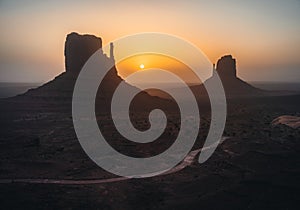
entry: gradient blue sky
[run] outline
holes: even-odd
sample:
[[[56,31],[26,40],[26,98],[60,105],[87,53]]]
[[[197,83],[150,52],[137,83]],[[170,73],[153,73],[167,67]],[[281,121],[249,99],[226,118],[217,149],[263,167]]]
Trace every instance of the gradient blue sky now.
[[[65,35],[73,31],[94,34],[103,38],[104,44],[122,36],[134,33],[150,31],[174,34],[188,40],[196,45],[214,62],[224,54],[232,54],[237,60],[239,76],[248,81],[283,81],[300,82],[300,0],[260,0],[245,1],[237,0],[203,1],[199,0],[183,1],[160,1],[156,0],[148,1],[70,1],[35,1],[25,0],[21,1],[7,0],[0,0],[0,82],[42,82],[47,81],[64,71],[64,59],[63,54]]]

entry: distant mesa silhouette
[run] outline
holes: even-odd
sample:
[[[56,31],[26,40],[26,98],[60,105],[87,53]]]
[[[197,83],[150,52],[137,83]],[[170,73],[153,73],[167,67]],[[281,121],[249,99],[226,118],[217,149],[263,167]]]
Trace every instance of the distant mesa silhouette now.
[[[65,43],[65,48],[64,52],[65,60],[65,68],[66,72],[71,73],[78,74],[87,60],[89,59],[89,57],[99,49],[102,48],[102,39],[93,35],[80,35],[77,33],[73,32],[73,33],[68,34]]]
[[[233,55],[226,55],[217,61],[217,66],[216,70],[221,79],[236,79],[237,75],[236,66],[236,60],[231,56]]]
[[[65,72],[62,73],[54,79],[38,88],[30,90],[22,96],[31,97],[37,99],[41,99],[45,100],[49,99],[62,100],[67,100],[70,102],[72,97],[74,86],[78,75],[86,62],[96,51],[100,49],[102,51],[102,39],[93,35],[86,35],[88,34],[81,35],[75,32],[69,33],[66,38],[65,45],[64,53],[65,59]],[[115,66],[113,66],[108,73],[105,80],[103,81],[104,89],[109,92],[123,80],[117,73]],[[102,52],[102,56],[105,63],[106,62],[114,62],[114,57],[111,50],[110,58]]]
[[[65,72],[64,72],[51,81],[35,89],[31,89],[20,97],[30,97],[35,99],[50,100],[64,100],[71,101],[74,86],[78,75],[85,63],[93,53],[102,48],[102,39],[93,35],[81,35],[75,32],[72,32],[66,36],[64,53],[65,59]],[[236,96],[246,96],[261,95],[263,91],[254,87],[243,81],[237,77],[236,60],[230,55],[226,55],[217,61],[217,67],[213,69],[213,75],[217,72],[223,84],[227,97]],[[102,99],[112,94],[115,89],[123,80],[118,74],[116,67],[114,65],[113,67],[106,76],[101,85],[103,90],[101,94]],[[201,95],[207,94],[203,85],[190,87],[197,97],[201,97]],[[102,52],[105,62],[114,62],[113,45],[111,42],[110,56],[109,57]],[[146,92],[142,92],[142,96],[144,93],[144,97],[151,98]],[[134,87],[128,84],[128,88],[136,88]],[[211,78],[204,82],[206,83],[210,82]]]
[[[64,52],[65,60],[65,69],[67,73],[75,74],[75,75],[79,74],[79,73],[86,62],[90,57],[92,55],[98,50],[100,49],[103,57],[105,57],[106,62],[113,62],[114,64],[114,48],[113,43],[110,43],[110,57],[106,57],[108,56],[103,53],[102,49],[102,39],[93,35],[87,35],[89,34],[81,35],[77,34],[79,33],[73,32],[69,34],[68,33],[65,43],[65,48]]]
[[[15,99],[35,101],[35,100],[39,100],[39,102],[52,103],[60,103],[61,107],[65,102],[68,111],[70,111],[74,86],[75,86],[76,80],[82,68],[87,61],[96,51],[100,50],[101,60],[104,60],[103,66],[107,64],[107,62],[114,64],[114,47],[112,43],[110,45],[110,53],[109,57],[101,51],[102,43],[101,38],[91,35],[83,35],[73,32],[66,36],[64,55],[65,55],[65,65],[66,71],[62,73],[49,82],[37,88],[32,89],[21,95],[15,97]],[[116,67],[113,65],[99,85],[99,87],[96,99],[96,106],[100,107],[95,111],[109,113],[110,111],[110,103],[115,90],[122,81],[124,81],[118,74]],[[135,102],[132,108],[139,110],[151,110],[157,108],[165,109],[175,107],[176,110],[177,105],[172,101],[149,95],[146,91],[137,91],[140,92],[135,98]],[[127,83],[125,84],[126,90],[134,89],[137,90],[137,88]]]
[[[222,57],[217,61],[217,67],[213,66],[213,77],[217,73],[221,80],[227,97],[235,97],[239,96],[241,97],[254,96],[258,96],[264,93],[264,91],[260,89],[256,88],[244,81],[237,77],[236,61],[237,60],[232,57],[232,55],[226,55]],[[209,82],[211,81],[210,77],[204,84]]]

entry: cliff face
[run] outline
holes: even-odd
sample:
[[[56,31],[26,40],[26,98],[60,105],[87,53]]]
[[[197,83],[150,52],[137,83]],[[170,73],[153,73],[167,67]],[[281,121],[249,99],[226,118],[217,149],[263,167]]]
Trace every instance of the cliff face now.
[[[259,89],[252,86],[246,82],[237,77],[236,61],[237,60],[232,57],[232,55],[226,55],[222,57],[217,61],[217,66],[213,73],[213,77],[215,75],[215,71],[217,72],[222,82],[224,90],[225,90],[226,97],[234,97],[238,96],[241,97],[254,96],[258,96],[263,94],[263,91]],[[209,83],[213,80],[209,79],[204,83]]]
[[[217,63],[217,67],[216,70],[219,76],[224,79],[235,79],[237,78],[236,71],[236,60],[231,56],[233,55],[227,55],[225,56],[224,56],[220,59],[219,59]]]
[[[65,43],[64,53],[65,57],[65,68],[66,72],[64,72],[51,81],[35,89],[28,91],[25,95],[30,97],[48,99],[54,98],[56,100],[60,99],[71,101],[72,96],[75,83],[78,75],[84,65],[91,56],[98,50],[102,47],[102,39],[93,35],[81,35],[74,32],[67,35]],[[118,75],[115,66],[109,72],[102,84],[105,86],[105,93],[121,82],[122,80]],[[99,55],[104,57],[104,61],[110,62],[112,60],[103,53]]]
[[[99,49],[102,48],[102,39],[93,35],[80,35],[74,32],[69,34],[68,33],[65,43],[65,48],[64,52],[65,58],[65,66],[66,72],[76,74],[78,74],[83,66],[90,56],[94,53]]]
[[[74,32],[67,35],[65,43],[65,51],[64,49],[66,71],[51,81],[38,88],[30,90],[22,95],[45,100],[58,100],[71,101],[74,87],[77,77],[83,66],[93,53],[102,48],[102,42],[101,38],[91,35],[81,35]],[[221,79],[227,96],[240,95],[258,95],[261,91],[238,78],[236,74],[236,60],[231,55],[227,55],[218,60],[216,70]],[[102,100],[110,99],[113,94],[115,89],[123,80],[122,78],[118,76],[117,70],[115,66],[113,66],[102,81],[99,87],[98,98]],[[113,55],[113,45],[111,45],[111,54],[109,59],[103,52],[99,55],[104,57],[104,62],[114,62]],[[194,91],[196,95],[201,95],[206,93],[205,88],[201,85],[200,89],[196,88]],[[153,101],[153,98],[144,92],[142,101]],[[127,88],[136,88],[128,84]],[[206,82],[210,82],[209,78]]]
[[[74,32],[67,35],[65,43],[65,61],[66,71],[59,75],[54,79],[35,89],[30,90],[18,98],[20,99],[24,97],[33,101],[32,99],[36,100],[41,100],[47,102],[59,102],[57,103],[65,102],[69,104],[71,103],[74,86],[78,75],[86,61],[98,50],[102,47],[102,43],[101,38],[91,35],[81,35]],[[96,102],[99,111],[109,113],[110,111],[110,102],[115,90],[123,80],[118,74],[115,66],[113,66],[107,73],[99,85]],[[151,104],[162,105],[169,107],[171,106],[169,102],[167,103],[163,100],[158,98],[152,97],[145,92],[141,92],[136,99],[138,108],[144,110],[151,107]],[[103,59],[104,65],[108,62],[114,62],[113,49],[113,44],[111,44],[111,48],[110,59],[103,52],[99,54]],[[126,89],[128,90],[136,87],[127,84]],[[176,106],[173,103],[172,106]]]

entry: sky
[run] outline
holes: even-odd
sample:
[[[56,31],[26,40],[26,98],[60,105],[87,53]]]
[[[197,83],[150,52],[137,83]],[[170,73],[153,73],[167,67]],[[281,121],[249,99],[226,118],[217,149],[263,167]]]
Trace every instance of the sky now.
[[[47,82],[64,71],[64,42],[67,34],[74,31],[83,34],[93,34],[102,38],[104,44],[108,43],[123,36],[143,32],[159,32],[171,34],[178,36],[194,44],[205,53],[213,64],[222,56],[231,53],[237,60],[238,76],[247,81],[268,81],[299,82],[300,76],[300,0],[254,0],[250,1],[232,0],[215,0],[205,1],[199,0],[181,1],[177,0],[167,1],[158,0],[144,1],[131,0],[90,1],[62,0],[42,1],[25,0],[21,1],[9,0],[0,0],[0,82]]]

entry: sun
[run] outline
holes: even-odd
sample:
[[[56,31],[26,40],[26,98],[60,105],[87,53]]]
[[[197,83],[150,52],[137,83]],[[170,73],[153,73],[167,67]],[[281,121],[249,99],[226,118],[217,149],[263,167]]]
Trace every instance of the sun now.
[[[145,68],[144,64],[140,64],[139,68],[140,66],[140,69],[144,69]]]

